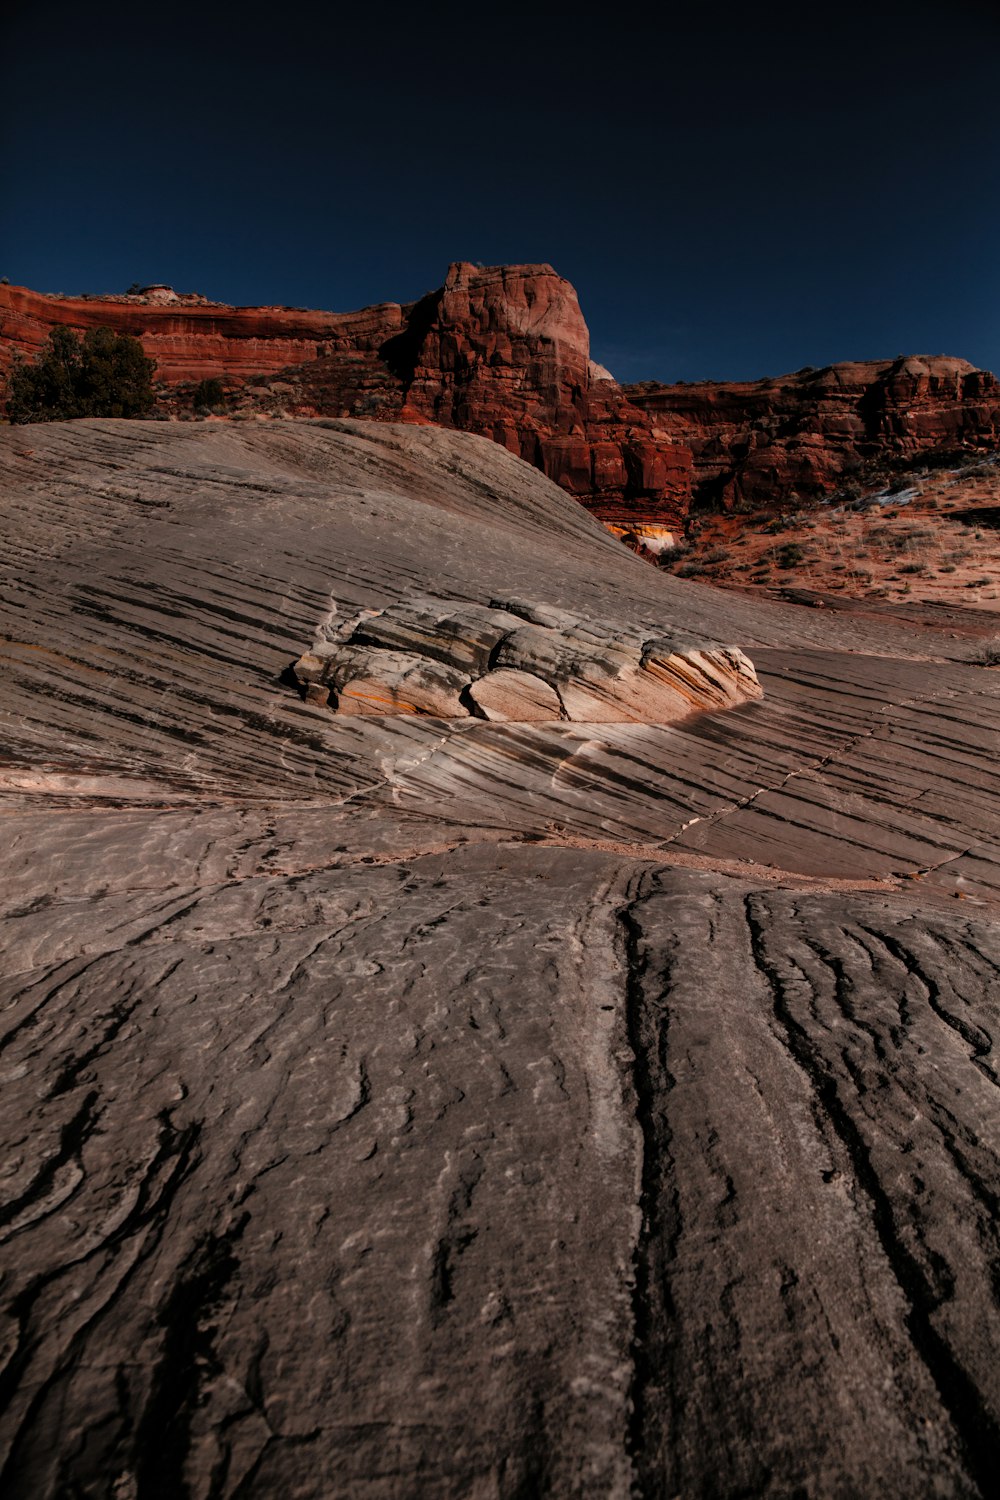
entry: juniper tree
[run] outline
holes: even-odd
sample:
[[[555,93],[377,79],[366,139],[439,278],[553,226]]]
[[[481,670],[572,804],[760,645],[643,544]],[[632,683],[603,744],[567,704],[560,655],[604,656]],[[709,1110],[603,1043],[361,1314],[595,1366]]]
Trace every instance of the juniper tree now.
[[[156,363],[145,355],[140,342],[132,336],[103,327],[87,330],[82,339],[71,329],[61,326],[54,328],[35,364],[19,361],[11,372],[6,410],[9,421],[19,423],[89,417],[139,417],[147,414],[156,402],[151,380]]]

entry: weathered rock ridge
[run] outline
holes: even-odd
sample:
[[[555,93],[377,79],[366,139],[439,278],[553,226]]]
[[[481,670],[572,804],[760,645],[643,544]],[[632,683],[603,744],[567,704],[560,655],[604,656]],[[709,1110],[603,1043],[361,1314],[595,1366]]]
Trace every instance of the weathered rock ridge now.
[[[235,386],[255,375],[267,374],[314,359],[328,341],[357,351],[360,356],[374,351],[402,327],[403,315],[399,305],[392,303],[343,314],[278,307],[237,308],[183,296],[171,301],[159,296],[66,297],[41,294],[22,287],[0,284],[0,370],[8,370],[15,354],[36,355],[55,326],[68,326],[76,330],[107,326],[140,339],[147,354],[157,361],[157,377],[170,388],[217,375]]]
[[[446,719],[471,717],[500,722],[671,723],[700,711],[724,709],[762,696],[752,662],[735,646],[694,645],[656,633],[629,631],[524,600],[491,600],[488,608],[424,598],[379,611],[364,610],[332,633],[329,626],[293,669],[310,703],[326,703],[340,714],[374,716],[413,714]]]

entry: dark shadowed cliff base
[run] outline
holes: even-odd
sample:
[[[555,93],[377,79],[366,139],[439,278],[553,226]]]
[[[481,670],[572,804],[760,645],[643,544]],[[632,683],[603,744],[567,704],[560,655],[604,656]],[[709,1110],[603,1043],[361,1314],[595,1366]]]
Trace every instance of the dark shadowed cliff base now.
[[[995,1492],[1000,1414],[997,1207],[1000,834],[997,673],[973,664],[984,626],[974,611],[821,611],[758,602],[673,578],[633,557],[543,475],[486,439],[422,426],[307,421],[241,425],[89,422],[0,430],[5,545],[3,910],[0,1492],[17,1499],[387,1497],[985,1497]],[[623,702],[641,643],[668,638],[679,662],[734,645],[752,660],[765,696],[671,721],[447,718],[409,711],[342,713],[303,697],[290,667],[368,617],[430,598],[465,621],[502,603],[613,624],[632,643],[618,658],[603,635],[605,701]]]

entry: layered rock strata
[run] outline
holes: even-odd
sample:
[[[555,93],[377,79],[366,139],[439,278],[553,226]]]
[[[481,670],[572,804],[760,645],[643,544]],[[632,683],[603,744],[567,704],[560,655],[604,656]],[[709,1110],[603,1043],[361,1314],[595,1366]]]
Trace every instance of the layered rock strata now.
[[[430,599],[399,604],[381,611],[366,611],[345,623],[332,639],[321,639],[295,663],[294,673],[309,702],[329,704],[339,714],[370,716],[412,714],[448,719],[471,717],[501,722],[671,723],[700,710],[718,710],[763,696],[752,663],[736,646],[684,646],[677,639],[581,620],[568,612],[523,601],[492,600],[488,608]]]
[[[147,355],[156,360],[158,379],[165,384],[168,401],[171,389],[209,377],[219,377],[234,388],[253,376],[274,374],[285,367],[310,362],[328,349],[348,349],[362,360],[403,327],[403,310],[392,302],[344,314],[283,307],[233,307],[196,297],[176,296],[168,300],[157,287],[147,295],[99,297],[69,297],[45,295],[20,286],[0,285],[0,371],[7,371],[16,354],[35,358],[54,327],[65,326],[78,330],[106,326],[140,339]]]
[[[165,300],[163,287],[145,296],[109,298],[51,298],[20,287],[0,286],[0,370],[8,368],[15,354],[36,355],[54,325],[86,328],[106,324],[138,338],[157,365],[167,407],[190,407],[190,383],[214,375],[229,386],[231,411],[427,422],[485,435],[537,467],[608,522],[653,521],[669,526],[681,524],[687,508],[692,457],[686,446],[658,429],[647,413],[632,405],[613,378],[589,358],[589,334],[574,288],[546,264],[484,268],[460,262],[450,267],[444,285],[412,304],[384,303],[349,315],[284,308],[235,308],[188,299]]]
[[[166,409],[189,412],[193,382],[219,376],[228,389],[228,409],[238,414],[347,417],[436,425],[485,435],[543,471],[605,522],[656,547],[682,527],[691,504],[708,508],[756,507],[830,491],[862,466],[957,447],[994,447],[1000,440],[1000,383],[961,359],[940,356],[837,364],[747,383],[622,384],[590,358],[589,332],[573,287],[546,264],[483,268],[460,261],[450,266],[443,286],[412,303],[388,302],[346,314],[281,307],[235,308],[154,286],[135,296],[66,298],[0,285],[0,373],[17,354],[34,357],[55,325],[84,329],[106,324],[139,338],[157,365]]]
[[[625,387],[627,398],[650,415],[656,425],[693,450],[693,503],[710,508],[758,507],[786,499],[829,492],[866,464],[912,459],[923,453],[964,447],[993,448],[1000,442],[1000,385],[995,376],[960,359],[942,356],[845,363],[747,383],[641,384]]]

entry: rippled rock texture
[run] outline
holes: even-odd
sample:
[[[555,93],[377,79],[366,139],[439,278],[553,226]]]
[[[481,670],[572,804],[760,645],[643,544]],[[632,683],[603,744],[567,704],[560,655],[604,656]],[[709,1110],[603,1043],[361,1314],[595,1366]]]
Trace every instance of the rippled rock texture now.
[[[330,627],[296,663],[293,672],[310,702],[327,703],[338,713],[377,716],[407,713],[449,719],[470,716],[501,722],[548,721],[670,723],[700,710],[725,708],[762,695],[753,665],[738,647],[695,647],[658,635],[627,632],[525,601],[491,601],[488,608],[452,605],[431,599],[363,613],[331,632]]]
[[[982,623],[971,614],[859,616],[760,604],[677,580],[640,563],[537,471],[483,439],[428,428],[341,422],[228,426],[85,422],[0,431],[6,558],[2,570],[4,782],[0,1232],[0,1489],[13,1497],[530,1496],[981,1496],[995,1489],[1000,1411],[997,1207],[1000,843],[997,674],[969,664]],[[365,609],[398,625],[433,597],[464,621],[501,603],[613,624],[625,637],[739,642],[755,663],[764,697],[669,724],[333,714],[297,694],[290,665]]]

